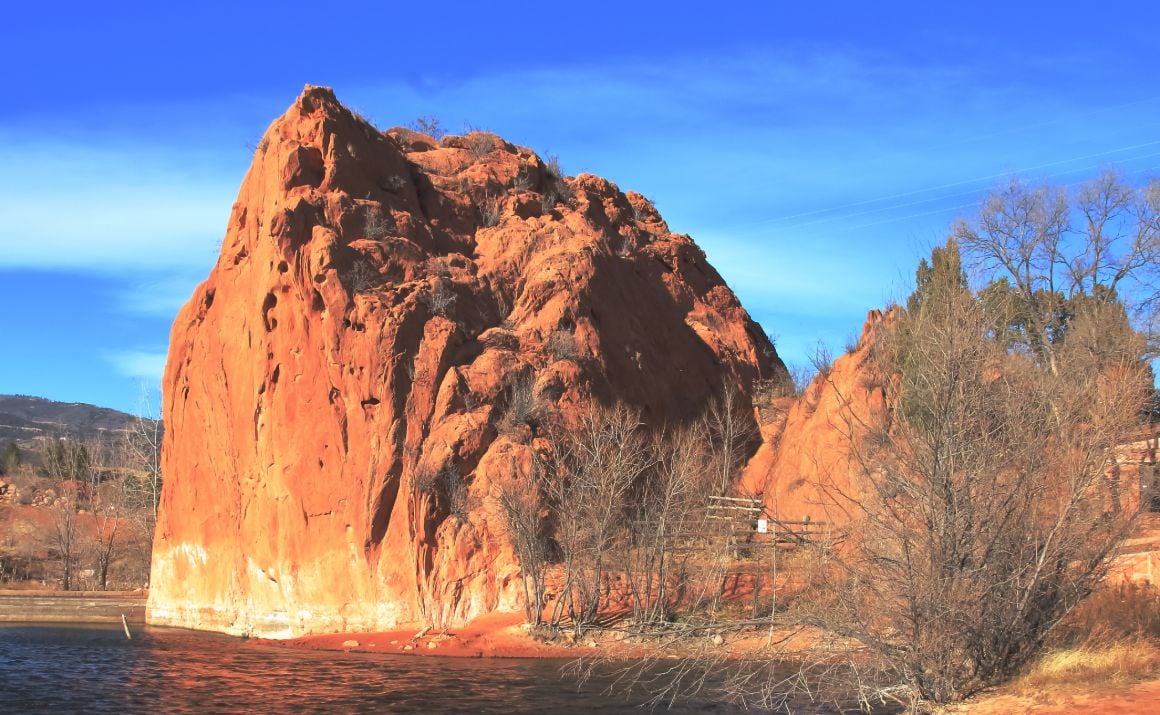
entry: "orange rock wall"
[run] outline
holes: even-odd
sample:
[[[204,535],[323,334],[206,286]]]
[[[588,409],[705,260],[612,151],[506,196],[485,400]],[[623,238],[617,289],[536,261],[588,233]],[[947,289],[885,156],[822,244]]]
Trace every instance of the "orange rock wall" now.
[[[672,234],[648,201],[591,175],[557,181],[534,153],[482,132],[436,141],[410,131],[379,132],[341,106],[329,90],[310,87],[265,134],[232,211],[219,262],[175,320],[164,382],[164,488],[154,549],[148,616],[150,623],[277,637],[386,628],[413,620],[450,625],[486,612],[519,608],[518,565],[490,510],[490,484],[526,473],[532,430],[504,421],[505,405],[517,375],[530,375],[539,400],[566,418],[591,400],[629,402],[654,424],[694,417],[725,379],[745,390],[757,379],[785,379],[785,370],[766,338],[689,237]],[[459,493],[437,485],[448,471],[466,486]],[[573,197],[555,206],[544,196],[563,189]]]
[[[869,312],[860,340],[855,349],[837,357],[827,371],[818,375],[797,400],[784,401],[779,405],[782,416],[771,429],[763,429],[763,443],[743,472],[740,487],[745,493],[761,495],[768,512],[781,520],[798,521],[808,518],[812,523],[845,524],[851,517],[840,506],[858,498],[860,488],[855,476],[859,471],[851,464],[850,437],[869,425],[882,424],[886,398],[883,387],[875,383],[866,367],[875,330],[887,317],[879,310]]]

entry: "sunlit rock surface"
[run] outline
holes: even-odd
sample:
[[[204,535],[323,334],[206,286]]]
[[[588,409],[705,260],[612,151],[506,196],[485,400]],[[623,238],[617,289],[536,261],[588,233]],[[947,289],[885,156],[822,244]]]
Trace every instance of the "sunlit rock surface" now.
[[[527,477],[534,429],[506,414],[514,384],[529,381],[537,399],[567,419],[589,402],[627,401],[655,425],[694,418],[725,381],[747,393],[757,380],[785,380],[785,370],[771,344],[689,237],[671,233],[648,200],[592,175],[560,180],[537,155],[484,132],[436,140],[407,130],[381,133],[342,106],[328,89],[309,87],[263,137],[229,220],[219,262],[175,320],[164,382],[164,489],[154,550],[148,620],[153,623],[277,637],[384,628],[406,621],[453,624],[489,611],[519,608],[518,566],[487,498],[494,482]]]

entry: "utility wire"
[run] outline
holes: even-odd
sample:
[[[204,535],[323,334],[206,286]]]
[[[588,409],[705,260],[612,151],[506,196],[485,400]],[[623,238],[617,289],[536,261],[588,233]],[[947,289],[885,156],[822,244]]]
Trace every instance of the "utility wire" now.
[[[1065,164],[1147,146],[1160,145],[1159,140],[1129,147],[1039,165],[1022,169],[915,191],[906,192],[886,197],[855,202],[841,206],[801,213],[793,215],[800,217],[844,209],[917,194],[999,178],[1011,176],[1041,168]],[[977,195],[981,189],[975,189],[871,208],[858,211],[837,214],[775,227],[780,230],[791,230],[819,224],[844,220],[877,213],[969,196]],[[1045,179],[1098,168],[1103,164],[1097,163],[1048,174]],[[1121,162],[1132,162],[1160,156],[1160,151],[1121,158]],[[792,218],[788,216],[752,223],[739,230],[755,228]],[[1143,170],[1136,170],[1128,173],[1140,173],[1157,167],[1153,166]],[[919,213],[911,216],[929,215],[936,212]],[[943,211],[952,209],[939,209]]]

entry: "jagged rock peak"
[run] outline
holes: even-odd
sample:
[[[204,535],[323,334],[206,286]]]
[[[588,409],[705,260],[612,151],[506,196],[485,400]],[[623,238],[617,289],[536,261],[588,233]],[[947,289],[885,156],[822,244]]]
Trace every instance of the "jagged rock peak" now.
[[[773,347],[689,236],[672,233],[648,200],[594,175],[568,177],[533,152],[484,131],[435,139],[402,128],[381,132],[342,106],[328,88],[310,87],[266,131],[234,205],[218,262],[175,321],[164,382],[166,483],[155,545],[150,617],[154,623],[273,635],[380,628],[416,619],[447,623],[519,604],[518,566],[487,502],[490,484],[524,478],[543,426],[513,413],[516,393],[529,394],[537,412],[566,423],[592,402],[626,401],[656,425],[695,417],[726,381],[748,394],[755,381],[788,379]]]

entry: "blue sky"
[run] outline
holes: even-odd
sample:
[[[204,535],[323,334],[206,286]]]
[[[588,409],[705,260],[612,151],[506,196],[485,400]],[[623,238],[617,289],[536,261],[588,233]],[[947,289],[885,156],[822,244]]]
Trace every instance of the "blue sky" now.
[[[559,158],[568,173],[593,172],[653,198],[673,230],[691,234],[772,337],[785,361],[803,363],[819,338],[838,350],[872,308],[905,294],[916,262],[959,215],[969,215],[987,189],[1011,174],[1068,184],[1114,164],[1136,181],[1160,172],[1160,93],[1156,37],[1160,8],[1150,2],[1050,4],[1008,2],[945,8],[939,3],[854,4],[752,3],[676,8],[672,3],[482,4],[424,6],[200,3],[196,9],[165,3],[20,5],[6,10],[4,102],[0,103],[0,354],[0,393],[23,393],[134,410],[159,379],[173,314],[211,267],[254,142],[308,83],[326,85],[384,128],[434,114],[453,132],[470,123]]]

